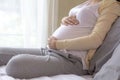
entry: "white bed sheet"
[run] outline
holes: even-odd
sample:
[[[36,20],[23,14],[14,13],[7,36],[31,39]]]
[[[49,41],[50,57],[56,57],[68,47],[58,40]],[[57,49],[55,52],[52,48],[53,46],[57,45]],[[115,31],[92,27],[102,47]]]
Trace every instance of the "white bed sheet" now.
[[[62,75],[58,75],[50,77],[44,76],[45,77],[40,77],[28,79],[16,79],[10,76],[6,75],[5,68],[5,66],[1,66],[0,69],[0,80],[92,80],[91,76],[87,75],[88,76],[80,76],[72,74]]]

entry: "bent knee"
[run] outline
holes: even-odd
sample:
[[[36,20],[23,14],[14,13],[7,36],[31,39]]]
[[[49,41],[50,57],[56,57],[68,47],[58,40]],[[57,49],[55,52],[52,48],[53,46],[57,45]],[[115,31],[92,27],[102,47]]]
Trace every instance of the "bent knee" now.
[[[10,58],[10,60],[6,66],[6,71],[8,75],[15,77],[20,77],[21,72],[23,75],[24,71],[23,69],[22,69],[24,65],[25,67],[25,63],[24,63],[26,59],[27,54],[21,54],[19,55],[14,56],[11,60]]]

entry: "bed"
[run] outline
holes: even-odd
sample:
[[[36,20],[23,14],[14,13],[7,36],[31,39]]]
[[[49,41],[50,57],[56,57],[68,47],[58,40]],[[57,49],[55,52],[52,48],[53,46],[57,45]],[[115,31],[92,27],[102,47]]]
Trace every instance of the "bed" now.
[[[92,80],[92,76],[89,75],[81,76],[76,75],[72,74],[62,75],[63,74],[59,75],[58,75],[50,77],[46,76],[40,77],[29,79],[16,79],[12,77],[7,75],[5,71],[5,66],[0,66],[0,80]]]

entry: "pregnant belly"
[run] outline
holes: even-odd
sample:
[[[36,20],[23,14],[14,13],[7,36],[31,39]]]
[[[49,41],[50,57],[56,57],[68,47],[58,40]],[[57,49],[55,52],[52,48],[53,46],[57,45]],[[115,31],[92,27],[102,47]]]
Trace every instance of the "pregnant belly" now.
[[[61,25],[53,34],[52,36],[56,37],[58,39],[69,39],[83,36],[90,34],[91,30],[91,28],[87,27],[73,26],[69,26]]]

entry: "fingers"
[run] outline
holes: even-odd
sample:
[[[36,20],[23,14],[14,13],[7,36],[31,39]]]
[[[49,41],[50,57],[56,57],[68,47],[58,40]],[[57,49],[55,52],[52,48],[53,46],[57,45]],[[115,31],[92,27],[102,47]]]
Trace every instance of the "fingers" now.
[[[61,24],[68,26],[69,24],[68,19],[67,21],[68,17],[64,17],[61,22],[63,23]]]
[[[76,18],[76,16],[71,16],[67,17],[64,17],[62,20],[62,24],[67,25],[75,25],[79,24],[79,22]]]
[[[75,25],[79,24],[79,22],[76,18],[76,16],[71,16],[71,22]]]
[[[52,49],[56,49],[56,42],[57,38],[53,37],[50,37],[48,40],[48,47]]]

